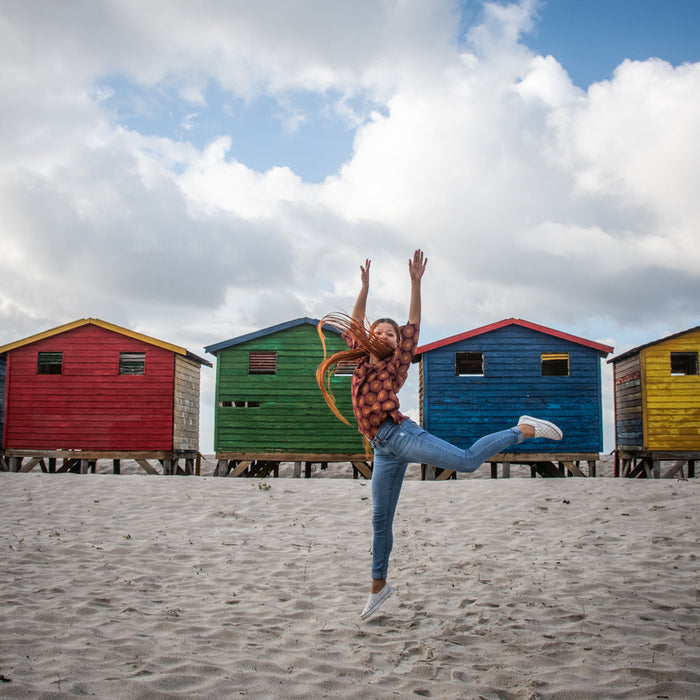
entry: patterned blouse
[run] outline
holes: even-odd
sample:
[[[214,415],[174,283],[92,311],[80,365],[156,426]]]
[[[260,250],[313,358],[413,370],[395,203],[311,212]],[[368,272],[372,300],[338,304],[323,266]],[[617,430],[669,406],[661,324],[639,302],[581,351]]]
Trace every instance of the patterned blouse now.
[[[408,370],[415,354],[419,335],[419,325],[410,323],[400,328],[400,341],[392,356],[375,364],[371,364],[368,357],[360,359],[352,376],[351,387],[353,407],[359,430],[368,440],[373,440],[381,424],[390,416],[397,425],[408,417],[399,412],[399,400],[396,394],[406,381]],[[345,340],[353,350],[357,346],[352,339],[345,335]]]

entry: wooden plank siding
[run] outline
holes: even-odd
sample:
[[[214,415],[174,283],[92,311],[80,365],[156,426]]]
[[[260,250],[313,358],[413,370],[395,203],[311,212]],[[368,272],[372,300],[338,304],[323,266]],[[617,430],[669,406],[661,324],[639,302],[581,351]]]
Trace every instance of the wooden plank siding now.
[[[7,361],[5,355],[0,355],[0,448],[1,450],[3,445],[4,429],[5,403],[6,373]]]
[[[253,339],[217,350],[216,408],[215,415],[215,452],[335,454],[361,454],[364,449],[352,412],[349,375],[332,377],[331,384],[339,410],[351,422],[350,427],[339,421],[329,410],[316,383],[315,372],[324,355],[315,325],[303,323]],[[277,353],[275,374],[249,374],[249,352],[272,351]],[[329,354],[347,347],[338,334],[326,332],[326,341]]]
[[[421,355],[420,402],[423,425],[430,432],[452,443],[467,448],[485,434],[515,426],[520,415],[527,414],[555,421],[564,431],[564,439],[560,442],[533,440],[519,444],[507,451],[522,453],[594,453],[602,451],[601,354],[598,350],[518,325],[508,325],[440,347],[436,347]],[[456,376],[455,364],[457,352],[482,352],[484,360],[484,375]],[[569,376],[542,376],[542,353],[569,353]]]
[[[175,355],[174,397],[173,414],[173,449],[181,451],[198,451],[199,445],[200,383],[200,365],[196,362],[180,355]]]
[[[616,446],[620,449],[642,449],[644,440],[643,421],[643,398],[641,364],[641,359],[639,354],[626,358],[615,364],[613,374],[615,398],[615,416]]]
[[[6,447],[22,449],[172,450],[173,430],[174,353],[168,350],[94,325],[82,325],[73,329],[14,348],[8,354],[8,381],[4,443]],[[119,352],[141,352],[145,354],[145,375],[118,375]],[[37,355],[43,351],[63,353],[62,373],[54,375],[37,375]]]
[[[696,330],[650,346],[641,351],[641,362],[644,369],[645,394],[644,421],[645,449],[650,450],[700,451],[700,375],[689,375],[675,376],[671,375],[671,352],[700,352],[700,330]]]

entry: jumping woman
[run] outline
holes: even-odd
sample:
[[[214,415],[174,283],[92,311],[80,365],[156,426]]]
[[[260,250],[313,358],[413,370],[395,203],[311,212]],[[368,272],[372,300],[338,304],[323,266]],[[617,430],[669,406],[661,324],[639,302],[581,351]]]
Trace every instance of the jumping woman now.
[[[324,358],[317,371],[317,380],[329,407],[340,420],[349,424],[336,407],[330,388],[330,376],[339,362],[356,361],[351,383],[353,412],[360,432],[374,449],[374,462],[371,483],[373,511],[372,517],[373,533],[371,585],[368,601],[360,616],[364,620],[380,608],[394,590],[387,580],[388,564],[393,542],[393,521],[402,484],[408,463],[421,463],[470,474],[495,454],[526,439],[535,438],[562,439],[562,431],[552,422],[522,415],[515,426],[480,438],[468,449],[464,450],[433,436],[399,411],[398,391],[404,383],[417,347],[421,314],[421,281],[428,262],[421,250],[416,250],[408,265],[411,284],[408,323],[401,327],[392,319],[380,318],[367,328],[365,316],[369,287],[370,259],[361,268],[361,287],[351,318],[338,313],[326,316],[319,325],[319,333],[323,341],[322,326],[328,324],[341,331],[349,349]]]

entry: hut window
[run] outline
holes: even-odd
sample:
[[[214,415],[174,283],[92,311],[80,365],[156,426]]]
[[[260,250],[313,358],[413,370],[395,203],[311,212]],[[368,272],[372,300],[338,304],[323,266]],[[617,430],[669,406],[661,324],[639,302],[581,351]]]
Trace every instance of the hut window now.
[[[569,376],[569,353],[542,353],[541,358],[542,376]]]
[[[334,375],[341,376],[345,376],[352,375],[356,367],[356,361],[340,361],[335,367]]]
[[[694,375],[698,375],[699,371],[698,352],[671,352],[671,374],[675,376]]]
[[[248,374],[260,374],[275,375],[277,371],[276,355],[277,355],[276,351],[255,351],[249,353],[249,363]]]
[[[119,357],[119,375],[145,375],[145,353],[120,352]]]
[[[456,376],[465,376],[469,375],[476,376],[484,376],[484,361],[483,352],[455,352],[455,372]]]
[[[38,352],[37,373],[40,374],[50,374],[54,375],[58,374],[62,374],[62,352],[55,352],[41,351]]]
[[[220,401],[219,406],[223,408],[256,408],[261,406],[260,401],[248,401],[237,400],[233,401]]]

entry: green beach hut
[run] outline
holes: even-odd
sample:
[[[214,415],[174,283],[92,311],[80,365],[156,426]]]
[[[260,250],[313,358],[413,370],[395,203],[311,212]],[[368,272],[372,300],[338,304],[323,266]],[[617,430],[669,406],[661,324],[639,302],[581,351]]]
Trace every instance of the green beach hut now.
[[[264,477],[273,471],[276,475],[282,462],[295,462],[295,475],[300,472],[301,464],[305,463],[308,477],[312,463],[351,462],[356,476],[358,471],[369,478],[371,474],[370,461],[365,453],[362,439],[354,423],[350,395],[351,368],[336,373],[331,380],[338,408],[352,425],[345,425],[330,412],[317,385],[315,372],[324,355],[317,329],[319,320],[303,317],[205,347],[205,351],[217,356],[214,443],[218,464],[215,474],[222,476],[254,475]],[[324,333],[329,354],[347,347],[339,333],[327,326]]]

